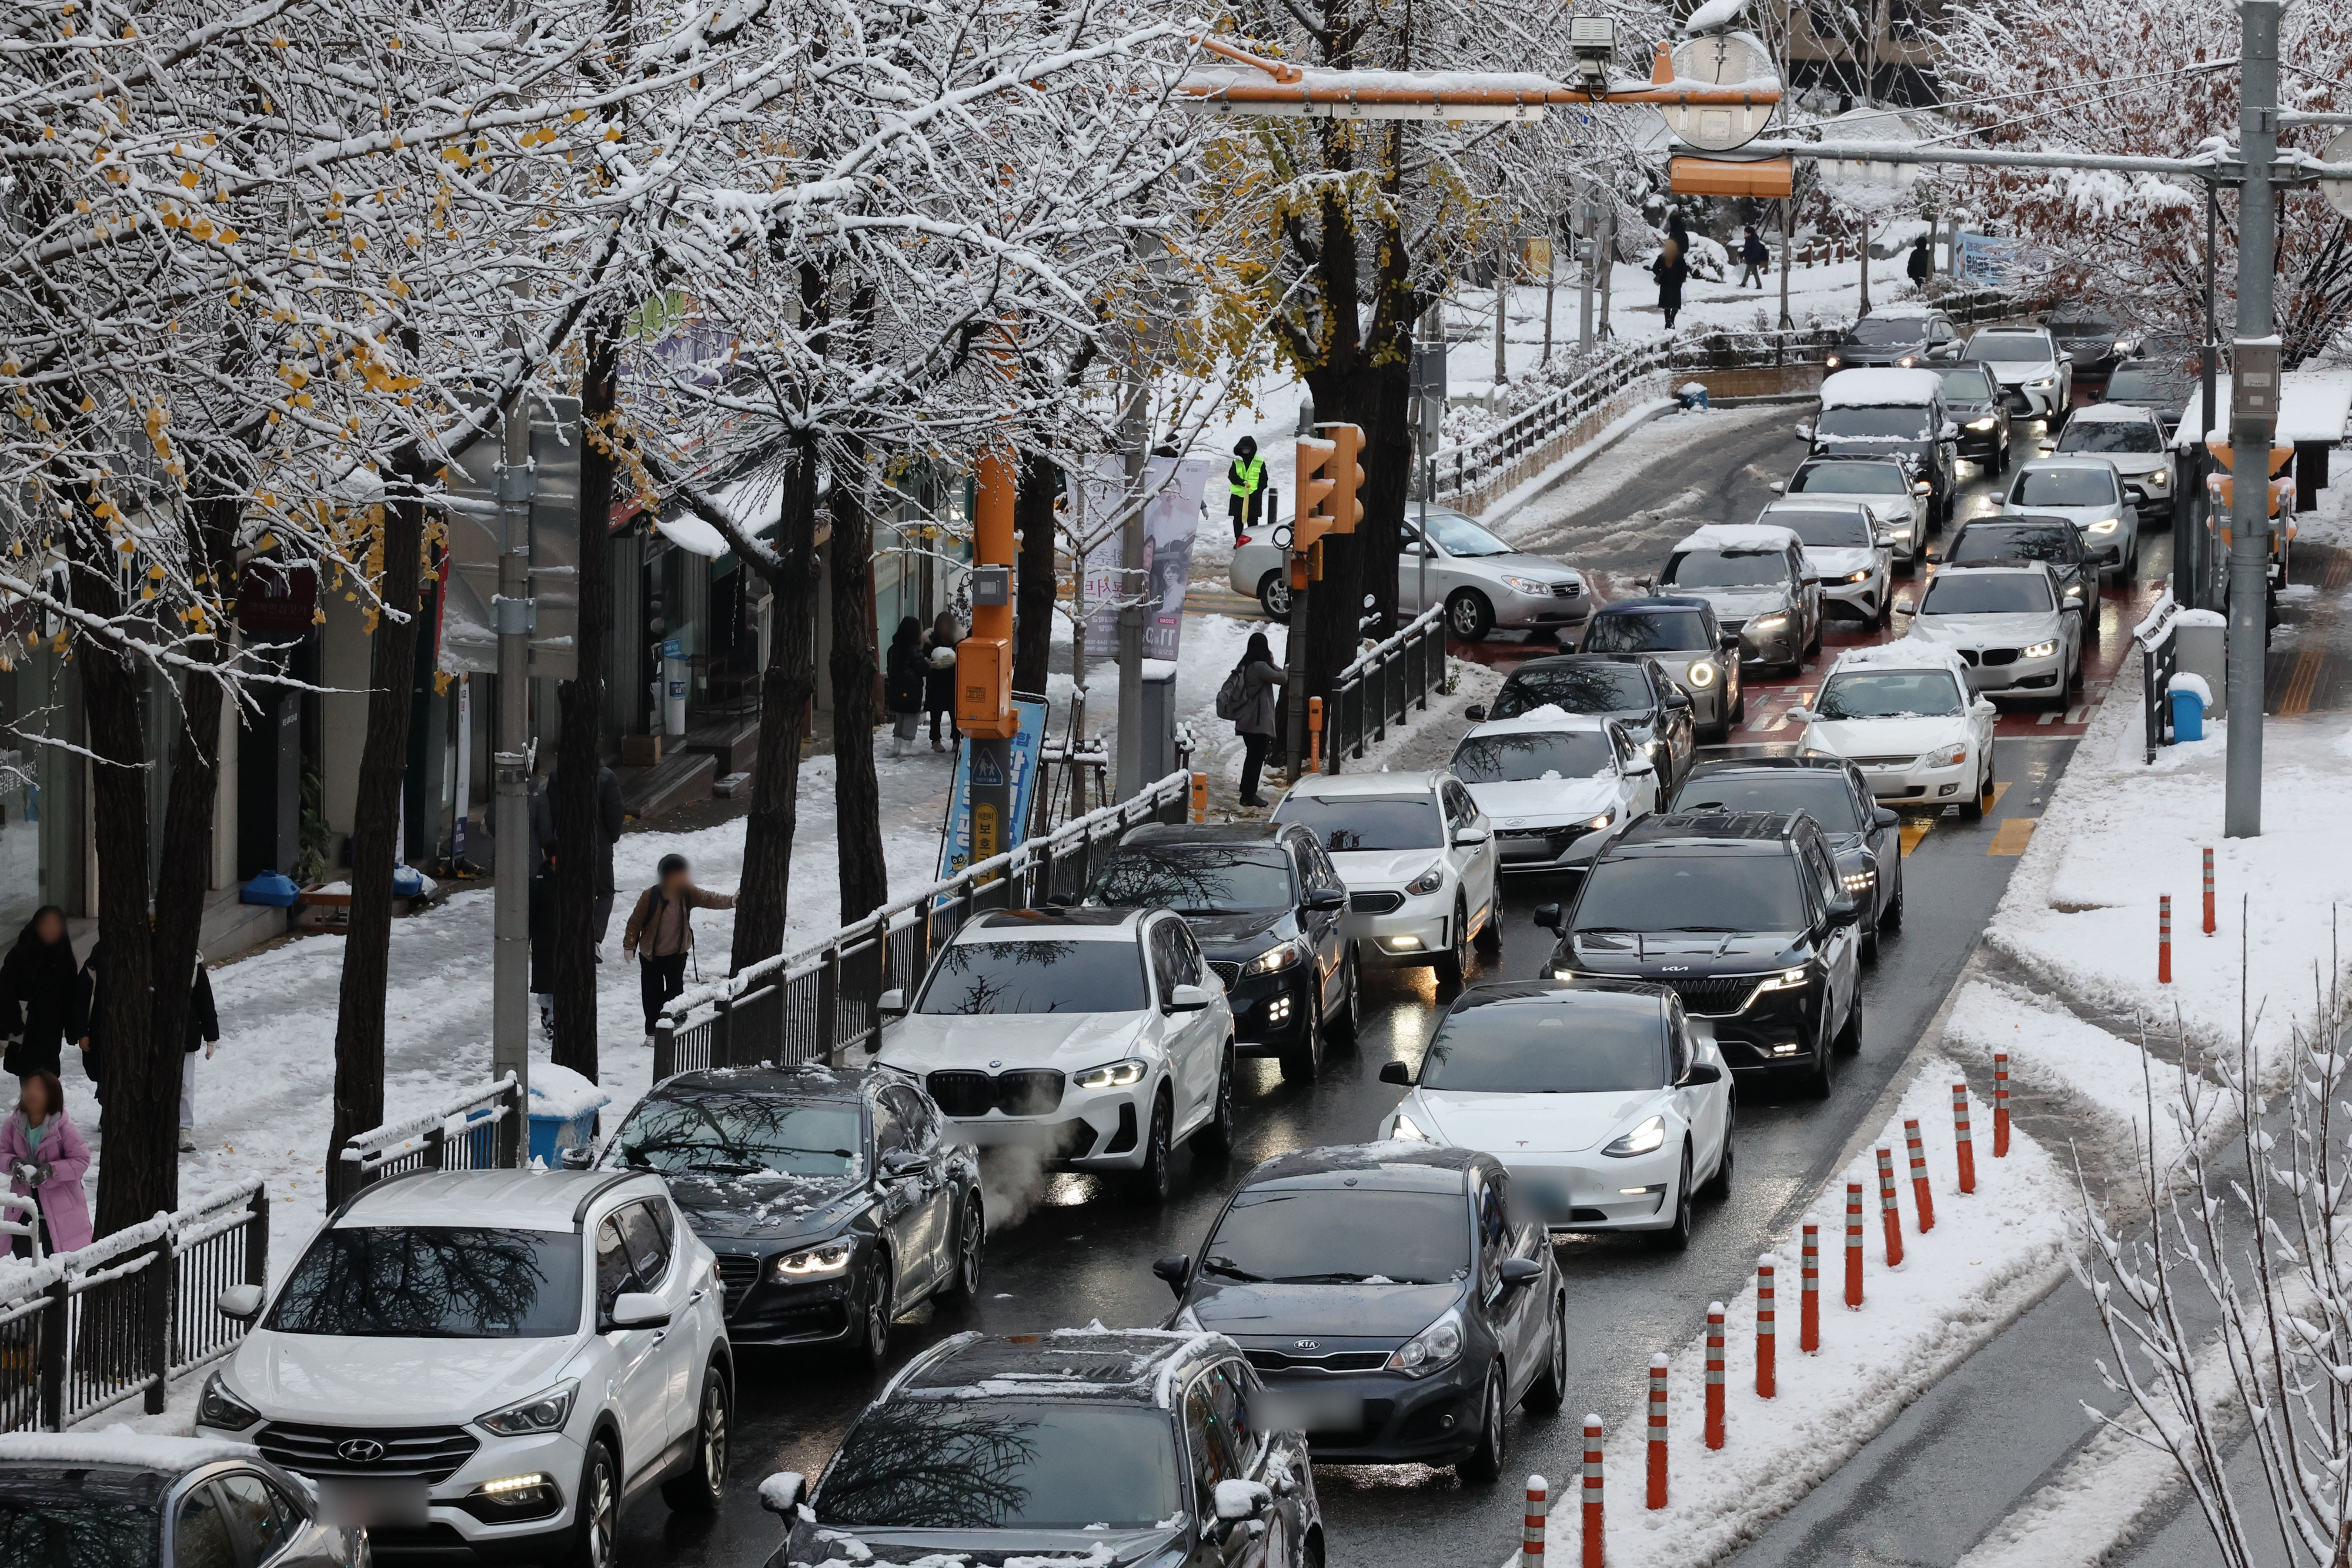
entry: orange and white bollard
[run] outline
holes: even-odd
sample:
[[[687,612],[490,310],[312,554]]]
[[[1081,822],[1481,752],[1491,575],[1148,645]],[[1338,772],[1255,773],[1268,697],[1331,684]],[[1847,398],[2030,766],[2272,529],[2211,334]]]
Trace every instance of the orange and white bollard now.
[[[1666,1508],[1668,1498],[1667,1415],[1667,1382],[1669,1359],[1664,1354],[1654,1354],[1650,1364],[1647,1462],[1647,1507],[1654,1511]]]
[[[1725,1446],[1725,1360],[1726,1311],[1722,1302],[1709,1302],[1707,1316],[1705,1404],[1705,1447],[1719,1450]]]
[[[1520,1568],[1543,1568],[1549,1506],[1549,1484],[1545,1477],[1538,1474],[1529,1476],[1527,1482]]]
[[[1582,1568],[1605,1568],[1605,1545],[1602,1500],[1603,1473],[1602,1424],[1596,1414],[1588,1414],[1585,1418],[1582,1503]]]
[[[2011,1122],[2009,1100],[2009,1059],[2006,1053],[1996,1053],[1993,1058],[1995,1087],[1993,1157],[2005,1157],[2009,1150]]]
[[[1816,1354],[1820,1346],[1819,1320],[1819,1224],[1810,1220],[1803,1225],[1801,1261],[1801,1353]]]
[[[1864,1304],[1864,1260],[1863,1184],[1857,1180],[1846,1183],[1846,1231],[1844,1284],[1844,1303],[1852,1310],[1859,1310]]]
[[[1308,755],[1307,771],[1310,773],[1322,773],[1323,698],[1310,697],[1308,703]]]
[[[2159,984],[2169,984],[2172,980],[2171,907],[2169,894],[2160,895],[2159,931],[2159,946],[2158,977]]]
[[[2202,850],[2202,931],[2209,936],[2217,934],[2215,896],[2214,853],[2213,848],[2207,847]]]
[[[1917,1215],[1917,1228],[1922,1235],[1933,1229],[1935,1223],[1933,1202],[1919,1124],[1916,1119],[1906,1119],[1905,1125],[1907,1153]]]
[[[1756,1324],[1757,1343],[1756,1392],[1759,1398],[1770,1399],[1776,1396],[1774,1256],[1767,1252],[1759,1258]]]
[[[1889,1268],[1899,1267],[1904,1259],[1899,1213],[1890,1151],[1881,1147],[1876,1152],[1886,1264]]]
[[[1205,824],[1207,812],[1208,776],[1204,771],[1194,771],[1192,776],[1192,817],[1194,824]]]
[[[1971,1195],[1975,1191],[1976,1180],[1969,1118],[1969,1100],[1966,1082],[1953,1084],[1953,1108],[1959,1192]]]

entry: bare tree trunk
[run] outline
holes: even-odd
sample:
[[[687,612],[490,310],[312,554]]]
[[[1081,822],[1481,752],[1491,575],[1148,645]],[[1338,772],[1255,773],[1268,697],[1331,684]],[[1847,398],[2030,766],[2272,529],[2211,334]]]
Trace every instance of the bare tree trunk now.
[[[1013,690],[1041,695],[1047,688],[1053,618],[1056,598],[1055,540],[1054,504],[1059,486],[1058,465],[1038,453],[1022,453],[1015,501],[1014,526],[1020,540],[1016,591]]]
[[[805,721],[814,687],[814,631],[817,578],[814,542],[818,459],[813,442],[803,442],[795,453],[783,485],[777,542],[778,562],[768,580],[776,600],[770,655],[761,684],[761,725],[731,954],[734,969],[783,950],[791,856],[797,822],[797,788]]]
[[[385,611],[372,638],[367,720],[353,812],[350,920],[340,981],[333,1105],[327,1159],[330,1200],[344,1196],[349,1177],[338,1153],[349,1136],[383,1123],[384,1030],[394,874],[401,852],[396,841],[412,717],[424,517],[421,473],[404,464],[403,482],[384,507],[382,598]]]
[[[593,915],[604,891],[599,885],[607,851],[597,810],[603,766],[601,735],[606,632],[610,609],[608,525],[620,434],[614,414],[616,399],[619,322],[607,317],[596,322],[588,337],[583,383],[583,426],[587,437],[583,460],[575,674],[558,687],[560,733],[552,803],[556,833],[558,900],[552,956],[553,1025],[551,1061],[595,1082],[600,1068],[593,945],[602,938]]]
[[[843,925],[859,919],[888,901],[888,880],[879,828],[878,792],[873,753],[877,670],[871,592],[872,520],[866,503],[863,443],[853,439],[844,463],[856,465],[836,472],[828,500],[832,525],[829,614],[833,632],[828,667],[834,692],[837,857]]]

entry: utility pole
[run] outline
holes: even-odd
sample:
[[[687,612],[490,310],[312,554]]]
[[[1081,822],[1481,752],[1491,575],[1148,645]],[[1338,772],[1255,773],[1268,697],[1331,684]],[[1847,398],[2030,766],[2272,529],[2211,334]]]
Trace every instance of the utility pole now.
[[[498,594],[494,601],[498,676],[495,779],[493,1077],[513,1073],[528,1103],[529,1051],[530,827],[528,793],[532,751],[529,738],[530,641],[535,619],[530,572],[531,555],[530,507],[535,490],[529,403],[518,387],[502,412],[502,455],[496,470],[500,545]],[[499,1164],[519,1166],[526,1146],[517,1118],[500,1123]]]
[[[958,723],[969,747],[971,784],[971,854],[974,863],[1008,852],[1021,841],[1024,825],[1013,821],[1011,743],[1019,723],[1011,701],[1013,613],[1012,572],[1017,547],[1013,538],[1017,464],[1012,450],[999,445],[983,453],[975,469],[971,634],[957,649]],[[1126,755],[1128,731],[1122,725],[1122,759]],[[1082,624],[1078,632],[1079,659],[1084,658]]]
[[[1147,426],[1144,415],[1149,385],[1139,371],[1130,367],[1125,373],[1129,394],[1118,426],[1125,477],[1123,504],[1129,509],[1121,528],[1120,608],[1118,612],[1118,745],[1115,800],[1124,801],[1141,790],[1143,730],[1141,684],[1144,608],[1141,603],[1146,533],[1142,494],[1146,471]]]
[[[1613,267],[1616,214],[1613,192],[1603,204],[1599,234],[1596,264],[1601,280],[1601,299],[1598,334],[1604,341],[1610,335],[1610,309]]]
[[[1494,384],[1498,394],[1507,379],[1507,352],[1506,340],[1512,263],[1511,242],[1507,234],[1497,256],[1495,289],[1494,368]]]
[[[2279,351],[2274,333],[2272,289],[2277,212],[2272,173],[2277,148],[2277,48],[2281,0],[2242,0],[2241,146],[2243,168],[2238,239],[2238,294],[2232,393],[2232,520],[2226,682],[2228,708],[2224,834],[2233,838],[2260,836],[2270,536],[2268,512],[2270,445],[2275,430]]]
[[[2203,275],[2204,341],[2200,353],[2201,421],[2197,440],[2190,444],[2192,505],[2183,508],[2176,497],[2176,517],[2185,511],[2191,516],[2186,529],[2176,528],[2175,559],[2175,600],[2189,608],[2211,609],[2217,598],[2210,550],[2211,499],[2206,481],[2213,464],[2207,444],[2217,423],[2217,370],[2219,349],[2216,305],[2219,186],[2206,182],[2206,241]]]

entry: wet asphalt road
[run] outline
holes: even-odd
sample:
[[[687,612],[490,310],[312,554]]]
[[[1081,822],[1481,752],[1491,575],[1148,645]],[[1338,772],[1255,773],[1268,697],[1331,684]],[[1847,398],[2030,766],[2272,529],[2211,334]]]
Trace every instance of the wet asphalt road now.
[[[1906,923],[1865,976],[1864,1045],[1826,1102],[1743,1091],[1738,1114],[1738,1178],[1727,1201],[1702,1205],[1693,1246],[1682,1255],[1652,1253],[1634,1237],[1568,1239],[1558,1253],[1570,1294],[1570,1395],[1560,1416],[1514,1416],[1507,1474],[1573,1475],[1580,1465],[1577,1413],[1631,1409],[1653,1351],[1676,1347],[1702,1328],[1707,1301],[1737,1292],[1759,1251],[1801,1211],[1952,986],[2083,727],[2080,708],[2042,722],[2031,711],[2003,719],[1995,752],[2001,793],[1983,823],[1920,815],[1906,831]],[[1271,1061],[1240,1064],[1240,1135],[1232,1163],[1216,1167],[1179,1155],[1177,1197],[1155,1212],[1077,1176],[1053,1178],[1027,1214],[992,1237],[982,1303],[967,1314],[919,1312],[900,1329],[903,1356],[963,1328],[1017,1333],[1095,1320],[1116,1326],[1160,1322],[1173,1299],[1148,1267],[1156,1256],[1193,1249],[1234,1180],[1257,1160],[1298,1146],[1366,1139],[1402,1092],[1377,1081],[1385,1061],[1416,1062],[1447,997],[1424,970],[1367,975],[1365,1027],[1354,1050],[1337,1049],[1314,1085],[1286,1084]],[[758,1480],[777,1469],[817,1473],[877,1384],[845,1355],[740,1351],[738,1414],[728,1503],[708,1522],[670,1515],[656,1497],[636,1502],[624,1519],[623,1563],[760,1564],[776,1546],[777,1531],[755,1501]],[[1504,529],[1601,575],[1603,590],[1663,562],[1667,546],[1696,521],[1748,519],[1802,453],[1787,419],[1746,424],[1620,491],[1599,514],[1544,497]],[[1500,1564],[1518,1538],[1516,1487],[1464,1485],[1448,1469],[1322,1467],[1317,1469],[1331,1564]],[[1538,880],[1509,884],[1503,957],[1485,974],[1517,978],[1538,973],[1553,938],[1530,924],[1531,909],[1570,890]],[[1775,711],[1811,685],[1849,634],[1835,637],[1801,679],[1754,685],[1736,750],[1794,739]],[[2087,701],[2093,700],[2138,613],[2139,593],[2109,591]],[[2142,547],[2141,583],[2161,583],[2168,555],[2160,535]],[[1985,480],[1971,465],[1961,516],[1988,509]],[[1542,650],[1488,645],[1473,655],[1497,664]]]

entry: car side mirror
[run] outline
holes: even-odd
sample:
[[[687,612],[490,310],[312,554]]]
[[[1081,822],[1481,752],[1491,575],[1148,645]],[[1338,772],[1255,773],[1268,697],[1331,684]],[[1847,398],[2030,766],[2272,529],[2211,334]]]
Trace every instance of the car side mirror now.
[[[1656,770],[1654,761],[1644,753],[1638,753],[1624,766],[1623,772],[1630,777],[1654,776]]]
[[[1378,1076],[1381,1083],[1409,1087],[1412,1086],[1412,1076],[1411,1068],[1405,1062],[1391,1061],[1381,1065]]]
[[[1453,836],[1453,844],[1457,847],[1475,847],[1487,842],[1491,836],[1490,830],[1474,825],[1457,829]]]
[[[219,1291],[215,1300],[216,1310],[223,1316],[237,1322],[249,1322],[257,1317],[263,1303],[263,1288],[257,1284],[243,1283],[227,1287]]]
[[[1533,912],[1532,920],[1537,925],[1559,932],[1562,918],[1562,906],[1557,903],[1548,903],[1538,905]]]
[[[1930,482],[1923,480],[1914,482],[1912,488],[1914,495],[1921,497],[1927,497],[1932,495],[1932,486]]]
[[[1832,925],[1841,926],[1850,925],[1860,920],[1861,909],[1858,902],[1848,899],[1839,899],[1830,903],[1827,907],[1827,916]]]
[[[1686,1068],[1675,1087],[1691,1087],[1713,1083],[1721,1081],[1722,1070],[1712,1062],[1694,1061]]]
[[[1971,703],[1971,712],[1978,715],[1997,714],[1999,710],[1997,706],[1990,699],[1979,695]]]
[[[1669,710],[1689,710],[1693,706],[1690,696],[1680,691],[1673,691],[1666,695],[1663,706]]]
[[[1165,1010],[1173,1013],[1202,1010],[1210,1005],[1211,994],[1200,985],[1180,984],[1171,989]]]
[[[1349,903],[1349,895],[1343,889],[1318,888],[1309,892],[1305,905],[1310,911],[1328,912],[1345,909]]]
[[[1910,596],[1897,596],[1894,605],[1894,612],[1907,615],[1916,614],[1916,602]]]
[[[1191,1266],[1190,1255],[1175,1254],[1158,1259],[1151,1265],[1152,1273],[1170,1285],[1171,1289],[1181,1295]]]
[[[1940,427],[1938,439],[1942,441],[1956,441],[1959,434],[1959,427],[1957,423],[1948,421]]]
[[[1217,1482],[1213,1491],[1213,1507],[1218,1521],[1225,1524],[1252,1519],[1271,1505],[1273,1493],[1267,1487],[1260,1483],[1240,1479],[1229,1479]]]
[[[891,1177],[901,1177],[928,1169],[933,1164],[929,1157],[916,1151],[906,1149],[894,1149],[885,1154],[880,1160],[882,1174]]]
[[[1814,426],[1811,423],[1801,422],[1793,427],[1800,438],[1809,442],[1814,440]]]
[[[1719,632],[1718,644],[1721,650],[1728,651],[1737,649],[1739,640],[1737,633],[1727,631]]]
[[[789,1518],[805,1499],[807,1492],[807,1479],[800,1472],[778,1471],[762,1479],[757,1491],[761,1509],[782,1517]]]
[[[1467,721],[1473,724],[1482,723],[1486,721],[1488,710],[1484,704],[1471,704],[1465,708],[1465,716]]]
[[[1793,706],[1786,710],[1788,718],[1802,723],[1814,722],[1819,716],[1818,712],[1801,706]]]
[[[1882,829],[1898,827],[1901,821],[1900,814],[1890,809],[1881,807],[1873,809],[1873,825],[1874,829]]]
[[[1499,1266],[1498,1274],[1501,1284],[1507,1290],[1522,1289],[1538,1281],[1542,1276],[1542,1265],[1534,1260],[1515,1257],[1504,1260]]]
[[[2057,357],[2059,364],[2072,364],[2074,361],[2074,356],[2071,351],[2062,350]]]
[[[608,1323],[614,1329],[630,1329],[665,1327],[672,1321],[670,1305],[660,1295],[643,1291],[626,1291],[617,1295],[608,1314]]]
[[[899,988],[891,988],[880,993],[876,1005],[877,1012],[887,1017],[902,1017],[908,1011],[904,989]]]
[[[1787,491],[1786,481],[1774,480],[1769,482],[1768,487],[1770,492],[1776,495],[1785,495]]]
[[[576,1145],[560,1149],[558,1159],[560,1167],[568,1170],[584,1170],[592,1167],[594,1158],[594,1148],[588,1145]]]

